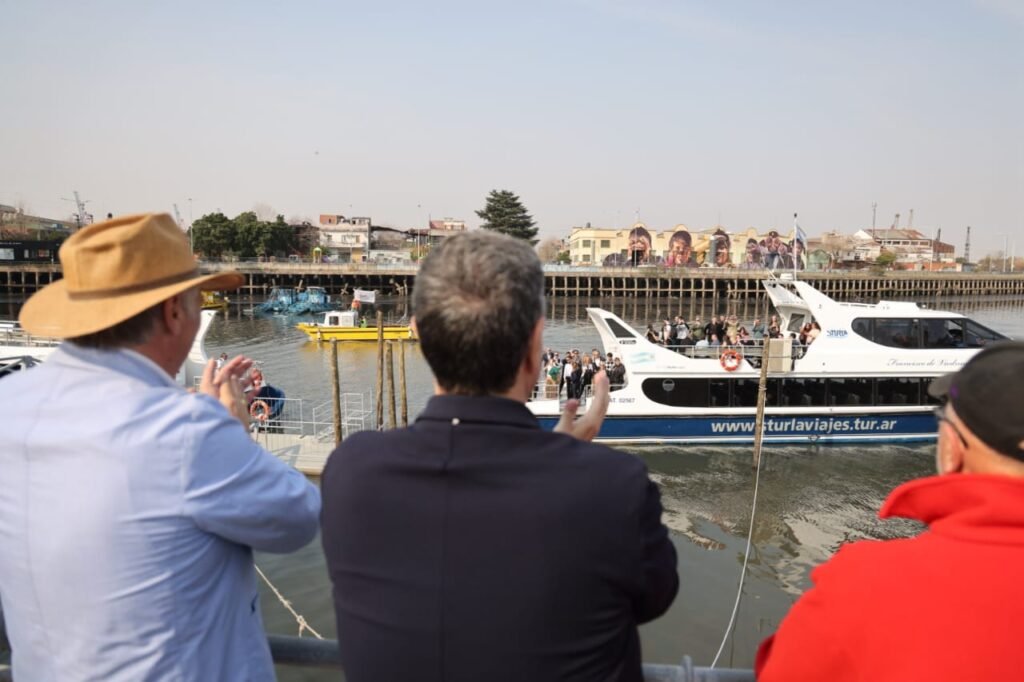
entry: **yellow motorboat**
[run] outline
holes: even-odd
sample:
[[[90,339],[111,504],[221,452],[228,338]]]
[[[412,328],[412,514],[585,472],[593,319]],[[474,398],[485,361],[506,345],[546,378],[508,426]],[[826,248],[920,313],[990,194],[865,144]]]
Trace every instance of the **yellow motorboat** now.
[[[356,311],[333,311],[325,313],[323,323],[299,323],[296,327],[305,333],[314,341],[327,341],[331,340],[348,341],[377,341],[378,333],[376,326],[362,326],[361,322]],[[383,338],[387,340],[416,339],[409,325],[388,325],[383,327]]]
[[[202,294],[202,310],[222,310],[226,312],[230,303],[227,298],[221,294],[210,291],[204,291]]]

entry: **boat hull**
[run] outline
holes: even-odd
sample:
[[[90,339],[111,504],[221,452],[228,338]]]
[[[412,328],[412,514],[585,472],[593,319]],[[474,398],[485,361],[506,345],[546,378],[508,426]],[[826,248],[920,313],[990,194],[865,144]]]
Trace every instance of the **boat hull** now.
[[[345,341],[376,341],[378,337],[378,331],[376,327],[329,327],[313,324],[300,324],[296,327],[308,335],[311,340],[318,341],[328,341],[332,340]],[[414,339],[411,330],[407,325],[399,327],[383,327],[383,339],[388,340]]]
[[[927,442],[936,440],[936,421],[933,413],[917,411],[912,413],[812,414],[778,414],[765,417],[764,442],[781,444],[882,442]],[[611,443],[701,443],[746,444],[754,443],[755,415],[702,415],[664,416],[607,416],[596,440]],[[538,416],[538,421],[547,430],[552,430],[559,419],[552,416]]]

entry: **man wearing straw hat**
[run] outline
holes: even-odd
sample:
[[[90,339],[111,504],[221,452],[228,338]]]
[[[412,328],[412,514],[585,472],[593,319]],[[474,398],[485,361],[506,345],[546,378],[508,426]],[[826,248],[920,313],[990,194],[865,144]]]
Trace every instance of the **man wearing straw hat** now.
[[[272,680],[275,675],[260,616],[252,551],[287,552],[301,548],[315,536],[320,503],[318,492],[303,476],[262,449],[249,437],[242,379],[252,362],[239,356],[216,371],[213,359],[206,367],[199,390],[191,394],[173,381],[200,327],[201,290],[234,289],[243,281],[239,273],[200,274],[184,235],[167,214],[126,216],[86,227],[69,238],[59,250],[64,278],[37,292],[23,307],[19,321],[29,333],[66,339],[43,366],[0,380],[0,401],[6,412],[0,440],[0,591],[11,646],[15,680]]]

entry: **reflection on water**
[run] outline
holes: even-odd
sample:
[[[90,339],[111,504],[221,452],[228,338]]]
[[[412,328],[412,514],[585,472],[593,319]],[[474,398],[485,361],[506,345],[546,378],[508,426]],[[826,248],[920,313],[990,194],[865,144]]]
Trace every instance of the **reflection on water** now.
[[[809,585],[809,571],[846,542],[869,538],[885,539],[914,533],[919,526],[907,520],[879,521],[876,511],[889,491],[898,484],[934,471],[932,447],[866,446],[769,448],[763,464],[753,550],[734,636],[722,659],[723,666],[751,667],[758,642],[773,631],[795,598]],[[746,540],[754,478],[749,448],[694,446],[646,447],[632,451],[644,458],[662,490],[666,518],[680,556],[681,591],[674,605],[663,618],[642,628],[645,661],[676,663],[687,653],[699,664],[709,664],[721,640],[732,607]],[[236,314],[230,319],[217,318],[206,341],[209,354],[244,352],[260,361],[269,382],[313,405],[330,400],[329,354],[294,328],[295,321],[280,317],[253,319]],[[559,350],[574,348],[589,350],[600,343],[585,315],[587,304],[608,307],[638,328],[669,315],[711,314],[711,308],[691,312],[686,301],[628,299],[595,301],[558,299],[550,303],[544,344]],[[259,555],[259,564],[300,613],[327,638],[335,635],[329,583],[318,542],[289,556]],[[967,313],[984,324],[1016,338],[1024,337],[1022,301],[974,301],[945,299],[932,306]],[[373,391],[376,375],[375,345],[371,343],[339,344],[342,391],[368,394]],[[417,345],[406,345],[410,415],[418,414],[432,390],[431,377]],[[294,635],[298,627],[268,590],[263,591],[263,611],[268,630]],[[337,680],[337,673],[281,668],[281,680]],[[741,302],[734,307],[719,306],[715,313],[734,310],[747,322],[762,311]],[[0,302],[0,318],[15,316],[17,304]]]

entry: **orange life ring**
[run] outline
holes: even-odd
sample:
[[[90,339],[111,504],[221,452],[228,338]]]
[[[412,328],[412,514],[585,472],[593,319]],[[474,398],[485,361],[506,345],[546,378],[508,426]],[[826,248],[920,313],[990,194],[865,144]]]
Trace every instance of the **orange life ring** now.
[[[727,349],[720,355],[720,362],[723,368],[727,371],[734,371],[738,369],[742,361],[742,355],[736,351],[731,349]]]
[[[255,400],[250,406],[249,411],[250,415],[256,420],[260,422],[265,422],[269,419],[271,411],[268,404],[263,400]]]

